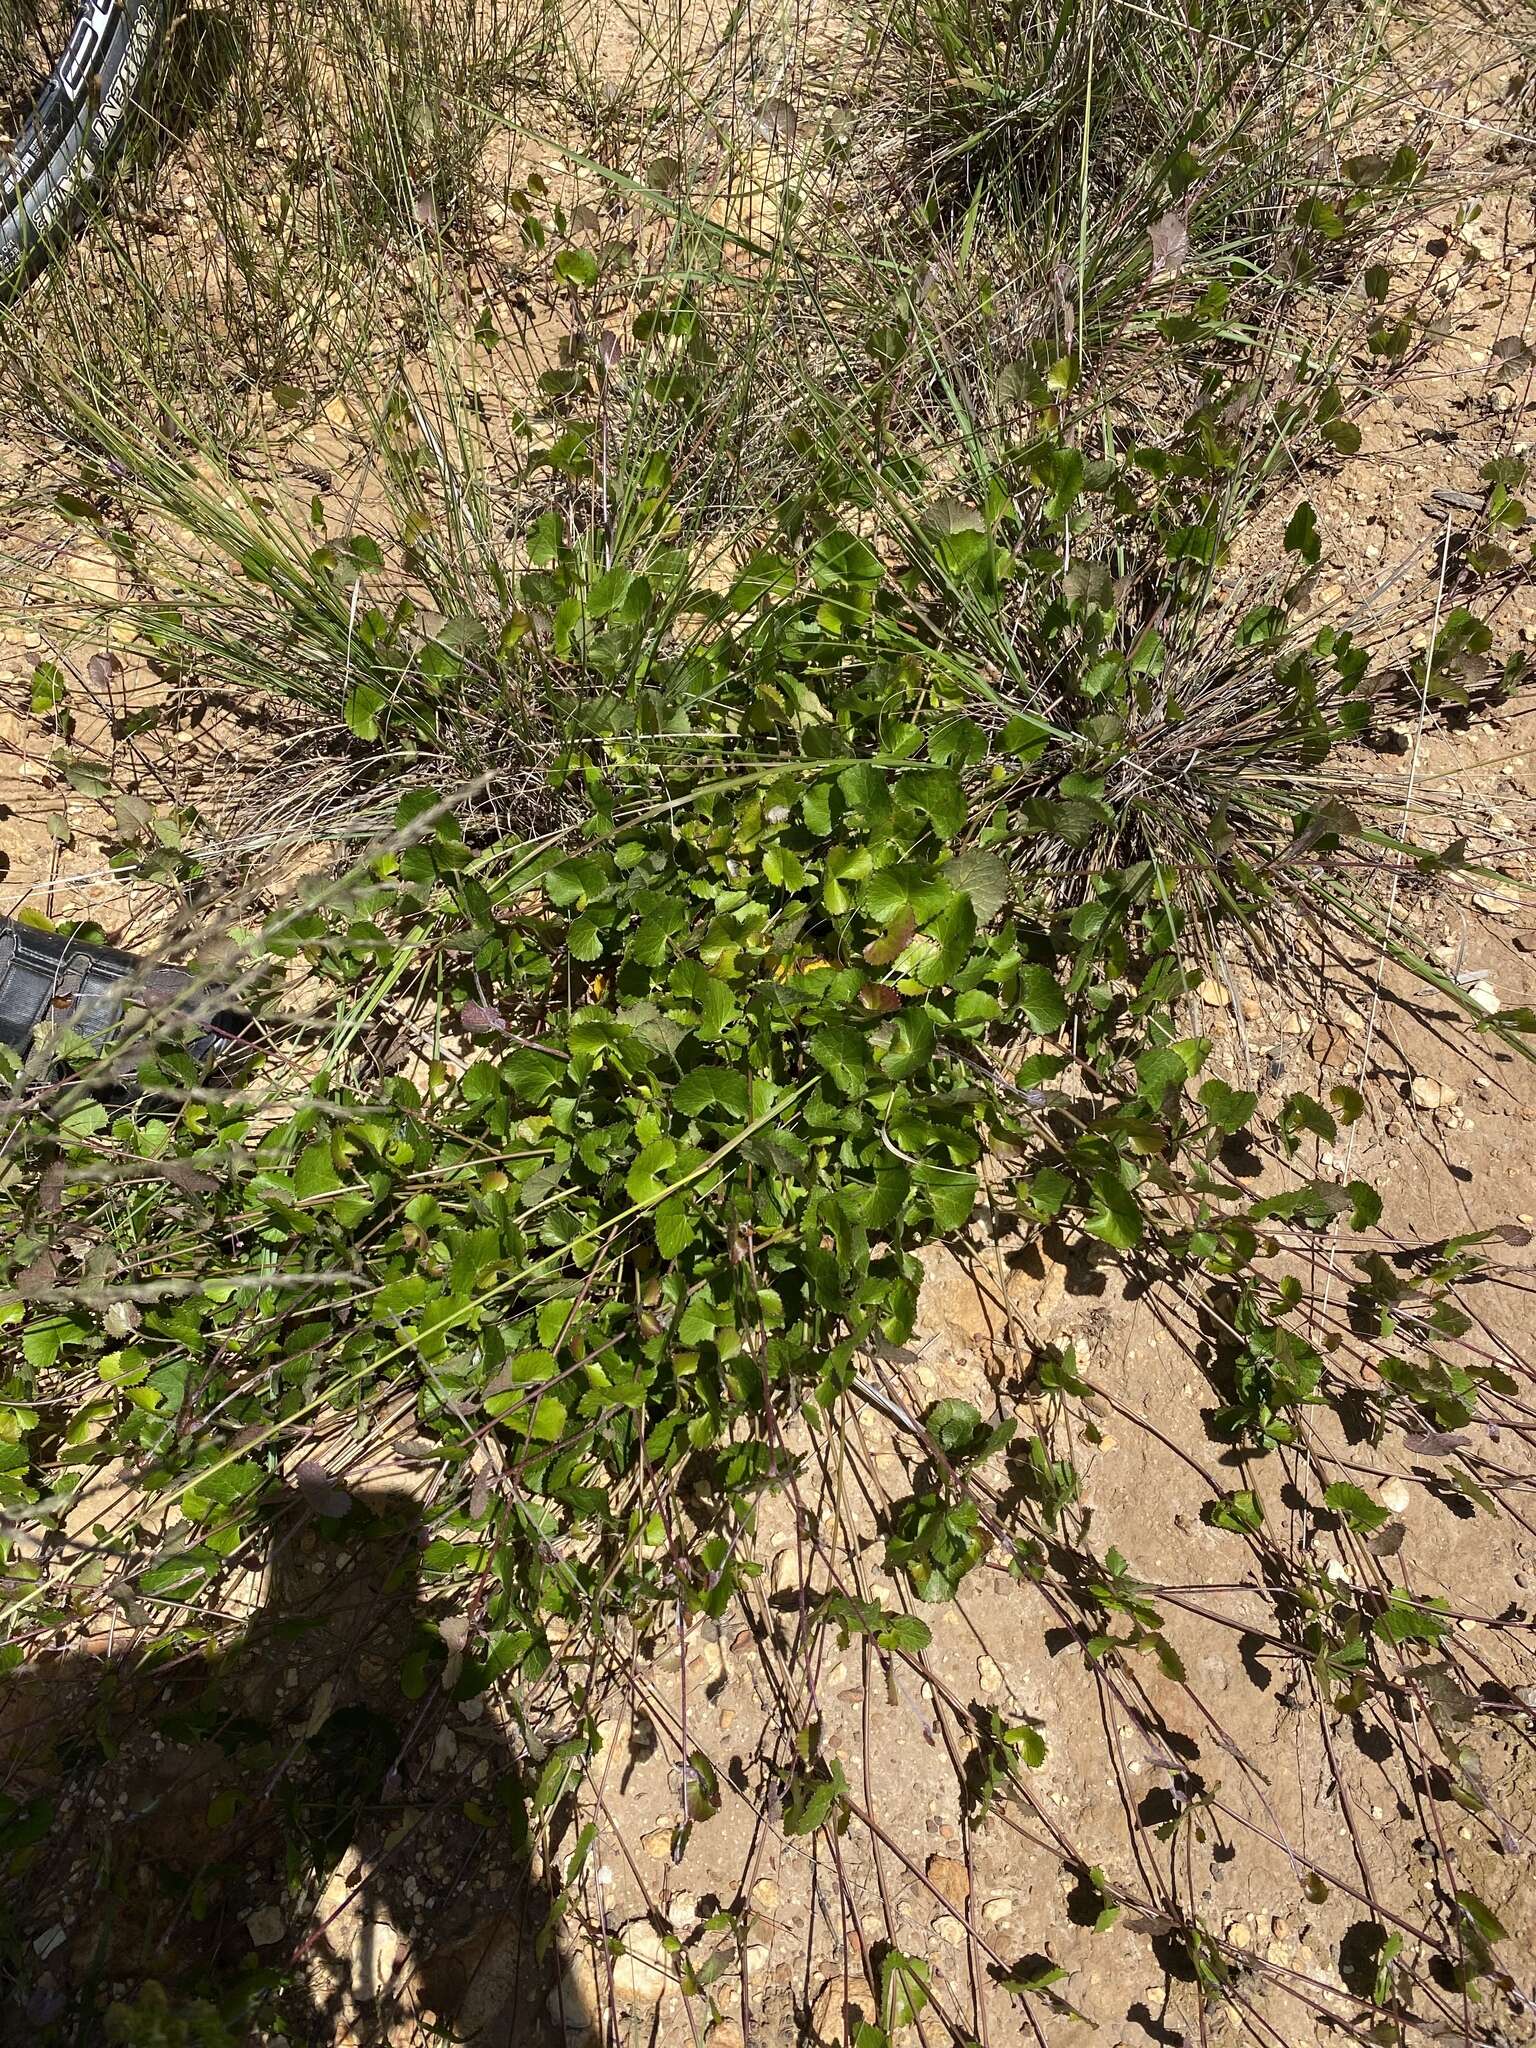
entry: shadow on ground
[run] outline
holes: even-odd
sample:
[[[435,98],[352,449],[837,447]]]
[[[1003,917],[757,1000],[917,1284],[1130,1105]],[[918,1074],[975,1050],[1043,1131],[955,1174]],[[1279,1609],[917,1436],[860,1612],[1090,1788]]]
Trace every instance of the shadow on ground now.
[[[520,1770],[484,1704],[453,1699],[453,1621],[444,1632],[420,1581],[423,1535],[418,1504],[403,1492],[354,1499],[337,1492],[328,1517],[290,1493],[275,1506],[261,1591],[233,1648],[146,1650],[130,1602],[116,1640],[33,1658],[0,1679],[0,2039],[52,2044],[100,2042],[106,2009],[159,1982],[174,2005],[201,1998],[219,2003],[239,2043],[257,2013],[296,2048],[371,2047],[437,2038],[425,2015],[481,2048],[546,2040],[553,1970],[535,1960],[535,1938],[550,1909],[523,1842]]]

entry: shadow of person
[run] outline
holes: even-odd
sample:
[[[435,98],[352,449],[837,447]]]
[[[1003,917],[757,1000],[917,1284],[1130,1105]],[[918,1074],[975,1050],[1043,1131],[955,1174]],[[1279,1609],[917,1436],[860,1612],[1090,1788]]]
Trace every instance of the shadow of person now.
[[[447,2037],[488,2048],[552,2039],[546,2008],[555,1969],[536,1960],[535,1939],[550,1909],[527,1850],[519,1762],[485,1700],[454,1698],[462,1625],[422,1588],[423,1527],[419,1502],[403,1491],[360,1496],[284,1490],[268,1512],[264,1563],[246,1627],[226,1646],[165,1647],[107,1638],[32,1659],[0,1675],[0,2040],[96,2044],[108,2007],[133,2003],[141,1984],[160,1984],[172,2001],[209,2000],[231,2027],[230,2043],[285,2040],[294,2048],[364,2048]]]

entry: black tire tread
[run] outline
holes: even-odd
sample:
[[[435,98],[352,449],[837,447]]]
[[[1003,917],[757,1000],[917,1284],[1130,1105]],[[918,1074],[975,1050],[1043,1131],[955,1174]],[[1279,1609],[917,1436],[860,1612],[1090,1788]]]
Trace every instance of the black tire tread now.
[[[132,103],[160,31],[162,0],[79,0],[72,30],[56,65],[14,140],[0,155],[0,287],[24,274],[34,257],[69,226],[121,139]]]

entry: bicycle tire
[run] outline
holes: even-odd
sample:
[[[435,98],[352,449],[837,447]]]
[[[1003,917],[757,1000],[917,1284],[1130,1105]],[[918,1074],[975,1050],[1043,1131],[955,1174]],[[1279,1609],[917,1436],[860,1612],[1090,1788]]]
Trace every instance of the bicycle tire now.
[[[18,127],[15,141],[0,149],[0,290],[24,278],[37,255],[48,248],[77,216],[122,138],[134,96],[159,36],[163,0],[78,0],[71,31],[53,68]]]

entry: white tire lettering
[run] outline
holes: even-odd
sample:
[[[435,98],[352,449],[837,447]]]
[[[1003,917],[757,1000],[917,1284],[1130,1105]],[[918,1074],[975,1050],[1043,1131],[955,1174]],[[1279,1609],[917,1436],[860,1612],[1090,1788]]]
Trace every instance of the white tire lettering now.
[[[10,157],[0,156],[0,286],[12,265],[62,226],[102,169],[151,54],[159,28],[160,0],[82,0],[73,32],[52,80],[46,86]]]

